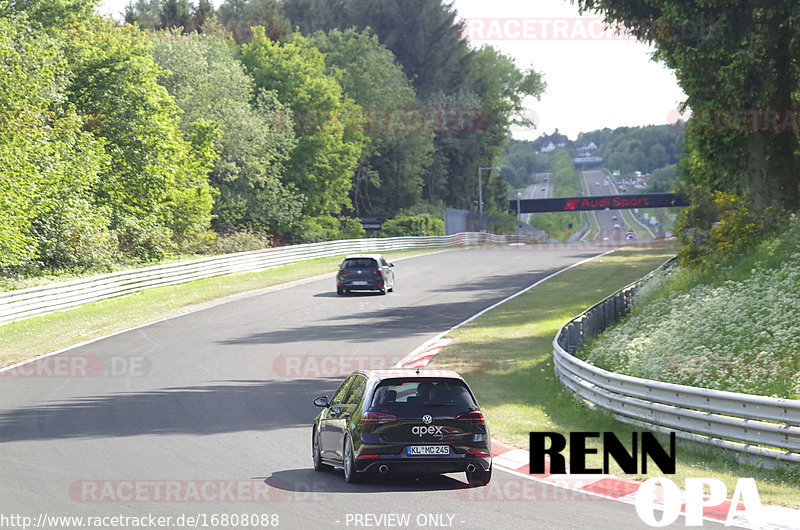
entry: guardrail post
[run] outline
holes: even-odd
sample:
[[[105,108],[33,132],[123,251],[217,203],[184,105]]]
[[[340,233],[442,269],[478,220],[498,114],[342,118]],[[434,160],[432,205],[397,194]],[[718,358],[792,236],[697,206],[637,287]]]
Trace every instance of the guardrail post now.
[[[569,325],[567,330],[566,337],[566,350],[574,355],[577,350],[577,346],[580,338],[579,333],[579,326],[574,322]]]
[[[603,370],[575,357],[577,350],[611,323],[628,314],[633,307],[635,294],[641,281],[608,297],[563,326],[554,342],[555,371],[558,378],[565,387],[582,398],[613,414],[619,420],[639,425],[651,425],[666,428],[688,438],[703,436],[723,440],[723,446],[736,451],[778,461],[800,463],[800,400],[782,399],[694,387],[632,377]]]

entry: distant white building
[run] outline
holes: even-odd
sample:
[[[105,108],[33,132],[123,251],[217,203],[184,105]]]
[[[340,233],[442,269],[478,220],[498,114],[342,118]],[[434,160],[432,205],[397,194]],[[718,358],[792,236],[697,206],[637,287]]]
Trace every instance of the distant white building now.
[[[555,144],[551,141],[547,146],[541,148],[539,152],[540,154],[552,152],[553,151],[557,148]]]
[[[577,148],[578,155],[582,157],[589,156],[593,153],[599,148],[597,146],[593,141],[588,144]]]

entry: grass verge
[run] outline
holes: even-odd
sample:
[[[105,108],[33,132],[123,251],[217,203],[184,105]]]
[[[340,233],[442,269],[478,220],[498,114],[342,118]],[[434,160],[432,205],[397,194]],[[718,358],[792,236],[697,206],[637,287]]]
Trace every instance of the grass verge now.
[[[672,249],[667,247],[627,248],[567,271],[493,310],[449,335],[455,341],[437,356],[431,367],[457,370],[464,375],[478,398],[491,426],[493,437],[522,448],[527,448],[529,431],[553,431],[567,435],[570,431],[613,432],[623,441],[630,440],[630,433],[642,430],[617,421],[607,414],[589,408],[562,387],[554,374],[552,359],[552,341],[558,329],[571,318],[611,293],[645,275],[672,255]],[[730,453],[723,450],[677,439],[677,473],[670,479],[682,486],[686,478],[719,478],[732,493],[738,477],[754,477],[763,503],[800,508],[800,468],[767,469],[737,463]],[[588,455],[588,467],[602,468],[602,449],[599,455]],[[656,467],[656,473],[627,477],[638,480],[661,475]],[[620,475],[622,471],[612,462],[610,473]],[[599,444],[586,443],[588,447],[601,448]],[[667,438],[657,434],[663,445]]]
[[[203,279],[179,285],[159,287],[124,296],[104,300],[88,304],[69,310],[36,317],[0,326],[0,368],[47,353],[133,327],[237,298],[254,294],[276,285],[327,274],[332,275],[341,261],[339,256],[305,261],[276,267],[259,272],[232,274]],[[386,257],[393,259],[429,253],[447,249],[425,249],[393,252]]]

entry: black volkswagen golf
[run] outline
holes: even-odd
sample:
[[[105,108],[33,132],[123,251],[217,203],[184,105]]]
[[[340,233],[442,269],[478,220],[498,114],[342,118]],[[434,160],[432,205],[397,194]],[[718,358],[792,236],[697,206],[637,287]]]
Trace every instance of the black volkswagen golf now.
[[[470,389],[460,375],[453,371],[397,369],[376,371],[364,370],[355,372],[346,379],[331,398],[324,396],[314,399],[314,404],[323,409],[315,420],[312,432],[312,452],[314,469],[320,471],[333,467],[343,468],[346,482],[355,482],[368,473],[405,473],[426,474],[464,472],[470,485],[481,486],[490,483],[492,467],[490,434],[482,413]]]
[[[360,254],[346,256],[339,268],[336,278],[337,295],[344,295],[356,290],[375,290],[383,294],[394,291],[395,283],[394,264],[389,262],[381,254]]]

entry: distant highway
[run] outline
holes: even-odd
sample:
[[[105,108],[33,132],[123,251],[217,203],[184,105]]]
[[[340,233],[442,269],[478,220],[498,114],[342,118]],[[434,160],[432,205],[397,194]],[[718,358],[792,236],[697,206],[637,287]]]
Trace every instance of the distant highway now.
[[[598,233],[593,239],[600,241],[611,241],[619,243],[625,241],[626,234],[631,227],[626,221],[620,210],[601,210],[589,212],[596,218],[599,229]],[[607,174],[602,170],[590,170],[581,172],[584,178],[590,195],[610,195],[614,194],[613,188],[607,184]],[[634,229],[635,236],[639,238],[640,234]]]
[[[553,197],[554,187],[552,177],[552,173],[533,173],[531,176],[532,184],[527,187],[523,193],[522,199],[541,199]],[[532,214],[523,214],[521,218],[523,222],[530,224],[531,216]]]

